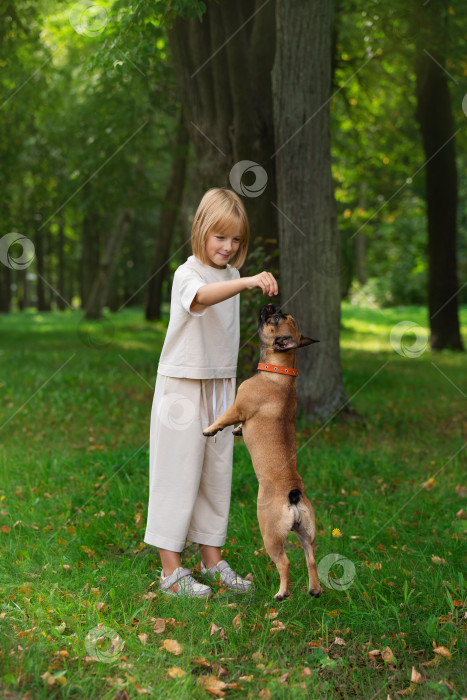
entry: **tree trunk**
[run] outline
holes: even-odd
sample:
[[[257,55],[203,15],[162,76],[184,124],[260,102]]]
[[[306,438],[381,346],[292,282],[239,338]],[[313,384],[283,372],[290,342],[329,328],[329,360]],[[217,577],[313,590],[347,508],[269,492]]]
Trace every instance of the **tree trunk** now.
[[[347,399],[342,380],[339,342],[340,322],[340,244],[331,170],[329,101],[331,84],[331,49],[333,8],[331,0],[296,0],[292,3],[277,0],[276,18],[277,34],[276,56],[272,75],[276,153],[275,157],[279,208],[286,214],[279,217],[280,262],[281,268],[281,305],[296,318],[303,334],[318,339],[321,343],[298,351],[301,376],[298,386],[299,406],[307,416],[323,418],[331,415],[346,404]]]
[[[204,191],[212,187],[232,186],[228,177],[234,164],[244,160],[255,162],[266,171],[267,185],[262,195],[252,197],[250,193],[240,192],[248,214],[252,235],[252,244],[261,242],[266,252],[266,259],[273,257],[277,244],[277,211],[270,203],[276,201],[275,169],[270,157],[274,151],[274,136],[270,74],[273,62],[275,37],[274,0],[265,5],[263,0],[257,0],[254,4],[249,0],[222,0],[218,3],[210,3],[202,20],[177,18],[169,32],[170,46],[184,110],[197,161],[201,184]],[[246,173],[241,181],[242,185],[252,185]],[[248,263],[242,272],[247,275]]]
[[[0,263],[0,313],[9,313],[11,309],[11,281],[11,272],[10,268]]]
[[[97,275],[86,303],[86,309],[85,318],[90,319],[100,319],[102,316],[102,310],[106,303],[109,293],[115,268],[122,245],[131,220],[131,212],[126,209],[122,209],[118,215],[116,225],[109,235],[107,241],[106,249]]]
[[[182,201],[186,172],[187,159],[189,143],[189,134],[185,124],[184,111],[180,109],[180,115],[169,183],[160,217],[159,228],[156,236],[145,305],[145,315],[147,320],[159,319],[161,314],[162,285],[169,269],[169,259],[171,243],[174,237],[174,231],[177,218]]]
[[[456,223],[458,190],[455,154],[455,128],[446,73],[444,69],[446,29],[439,7],[435,5],[424,8],[424,13],[420,13],[421,30],[418,36],[419,40],[416,59],[416,78],[417,116],[420,126],[426,163],[426,193],[428,224],[428,303],[431,335],[430,339],[431,349],[438,350],[449,348],[455,350],[463,350],[459,327],[458,304],[457,254],[456,249],[457,227]]]
[[[65,283],[65,250],[64,252],[65,244],[65,216],[63,211],[59,213],[58,227],[59,225],[58,234],[58,248],[57,252],[58,260],[58,272],[57,276],[58,284],[58,289],[60,293],[56,298],[56,301],[58,309],[63,311],[66,307],[65,298],[66,300]]]
[[[99,273],[100,247],[99,234],[99,216],[98,212],[92,209],[85,209],[82,225],[82,247],[81,270],[81,305],[83,309],[87,308],[88,298],[94,283]],[[89,184],[83,188],[84,198],[89,194]]]
[[[37,230],[35,237],[35,255],[37,263],[37,284],[36,288],[37,294],[37,311],[50,311],[50,306],[46,300],[44,277],[45,266],[44,261],[44,240],[46,233],[46,231]]]

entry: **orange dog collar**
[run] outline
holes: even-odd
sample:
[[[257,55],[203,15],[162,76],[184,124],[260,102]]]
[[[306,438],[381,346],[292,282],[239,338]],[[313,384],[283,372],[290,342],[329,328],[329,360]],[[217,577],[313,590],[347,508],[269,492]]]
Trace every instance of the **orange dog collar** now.
[[[298,370],[293,368],[262,363],[258,363],[257,370],[263,370],[278,373],[290,375],[294,376],[298,376]]]

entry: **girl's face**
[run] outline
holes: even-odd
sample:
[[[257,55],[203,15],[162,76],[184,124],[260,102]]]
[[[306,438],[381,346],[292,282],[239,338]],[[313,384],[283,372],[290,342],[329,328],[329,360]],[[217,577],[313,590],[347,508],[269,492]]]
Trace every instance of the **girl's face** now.
[[[206,241],[206,253],[210,266],[217,268],[225,268],[230,259],[236,254],[240,245],[241,235],[241,227],[239,222],[237,228],[233,227],[231,231],[227,233],[216,233],[215,231],[208,234]]]

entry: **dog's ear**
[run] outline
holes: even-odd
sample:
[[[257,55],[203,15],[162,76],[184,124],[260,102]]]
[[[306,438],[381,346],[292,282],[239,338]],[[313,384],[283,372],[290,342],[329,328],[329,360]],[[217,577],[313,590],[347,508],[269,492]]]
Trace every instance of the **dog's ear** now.
[[[291,337],[284,340],[276,340],[273,345],[273,349],[277,351],[285,351],[298,348],[299,346],[295,340]]]
[[[303,347],[307,346],[311,344],[321,342],[318,340],[312,339],[301,335],[300,343],[299,343],[298,347]]]

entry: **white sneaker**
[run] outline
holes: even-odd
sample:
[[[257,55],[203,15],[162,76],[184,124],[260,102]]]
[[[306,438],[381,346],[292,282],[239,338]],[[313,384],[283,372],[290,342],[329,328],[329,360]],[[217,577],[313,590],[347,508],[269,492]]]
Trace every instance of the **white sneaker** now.
[[[162,570],[159,590],[169,595],[173,595],[191,597],[208,597],[212,595],[212,590],[209,586],[199,583],[193,578],[189,569],[179,567],[170,575],[165,577]]]
[[[251,581],[242,578],[235,572],[231,568],[225,560],[221,560],[216,566],[207,569],[202,561],[201,563],[201,572],[206,575],[214,579],[217,579],[216,573],[220,574],[220,579],[225,586],[230,589],[242,592],[249,591],[253,585]]]

